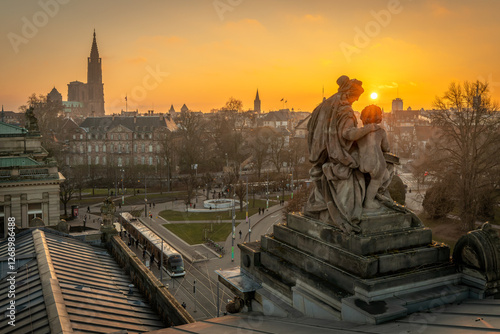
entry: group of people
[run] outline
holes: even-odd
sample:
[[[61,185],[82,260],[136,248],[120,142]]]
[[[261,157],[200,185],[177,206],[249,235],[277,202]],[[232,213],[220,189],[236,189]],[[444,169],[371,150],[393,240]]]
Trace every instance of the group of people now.
[[[261,207],[258,208],[259,211],[258,212],[260,216],[262,214],[263,215],[266,209],[264,208],[259,208]]]

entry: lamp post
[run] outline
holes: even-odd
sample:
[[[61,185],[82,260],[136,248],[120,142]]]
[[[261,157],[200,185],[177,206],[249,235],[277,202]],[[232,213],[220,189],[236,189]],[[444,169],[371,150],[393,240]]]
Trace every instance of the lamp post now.
[[[269,180],[268,171],[266,171],[267,176],[266,189],[266,210],[268,209],[269,205]]]
[[[122,205],[124,205],[124,171],[125,171],[123,168],[120,170],[122,174]]]
[[[235,232],[235,196],[236,196],[234,191],[233,193],[233,197],[232,218],[232,239],[231,258],[231,262],[234,262],[234,250]]]
[[[149,216],[148,215],[147,204],[147,174],[145,174],[145,183],[144,181],[145,187],[145,217]]]
[[[249,242],[250,240],[250,234],[251,230],[250,227],[250,223],[248,211],[249,204],[248,195],[248,174],[246,177],[246,211],[246,222],[248,223],[249,233]]]

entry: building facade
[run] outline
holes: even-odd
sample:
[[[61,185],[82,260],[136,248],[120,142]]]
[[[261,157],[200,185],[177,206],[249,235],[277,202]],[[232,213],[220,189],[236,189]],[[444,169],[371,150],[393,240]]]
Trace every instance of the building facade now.
[[[64,177],[59,173],[56,163],[47,158],[48,153],[41,145],[41,134],[32,126],[27,129],[5,123],[0,121],[0,237],[6,237],[8,218],[14,219],[17,226],[21,228],[31,227],[35,223],[34,218],[40,218],[45,225],[56,225],[60,218],[60,211],[59,184],[64,181]]]
[[[66,165],[88,165],[124,167],[128,166],[145,165],[151,166],[156,165],[163,154],[163,143],[168,132],[174,131],[178,128],[169,115],[156,115],[152,112],[147,116],[118,116],[88,117],[80,125],[80,129],[75,131],[68,139],[69,153],[66,157]]]

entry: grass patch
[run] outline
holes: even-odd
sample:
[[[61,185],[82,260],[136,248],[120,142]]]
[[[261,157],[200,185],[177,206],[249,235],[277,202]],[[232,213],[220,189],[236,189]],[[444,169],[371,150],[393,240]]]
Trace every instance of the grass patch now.
[[[190,212],[170,210],[164,210],[159,213],[160,216],[169,221],[201,221],[199,220],[211,221],[224,220],[232,220],[231,211],[215,212]],[[266,200],[255,200],[255,207],[252,207],[253,202],[250,198],[249,213],[249,217],[257,213],[258,213],[259,207],[264,208],[266,207]],[[240,212],[239,206],[236,206],[236,220],[242,220],[246,218],[246,208],[244,207],[242,212]],[[270,201],[270,206],[275,204],[275,202]]]
[[[232,223],[179,223],[177,224],[164,224],[163,226],[191,245],[200,244],[205,242],[205,234],[210,239],[216,242],[224,242],[230,234],[232,229]],[[235,223],[236,227],[239,223]]]

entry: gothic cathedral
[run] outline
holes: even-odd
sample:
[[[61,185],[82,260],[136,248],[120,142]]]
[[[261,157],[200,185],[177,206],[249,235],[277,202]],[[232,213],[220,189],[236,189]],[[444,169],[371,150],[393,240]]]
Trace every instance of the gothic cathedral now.
[[[102,77],[102,63],[99,54],[96,39],[96,34],[94,29],[93,40],[90,55],[87,61],[87,84],[79,81],[74,81],[68,84],[68,101],[79,102],[83,112],[88,116],[104,116],[105,112],[104,107],[104,95]]]

